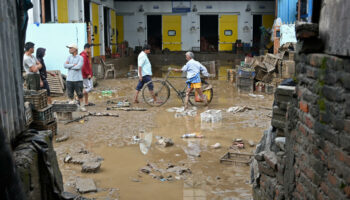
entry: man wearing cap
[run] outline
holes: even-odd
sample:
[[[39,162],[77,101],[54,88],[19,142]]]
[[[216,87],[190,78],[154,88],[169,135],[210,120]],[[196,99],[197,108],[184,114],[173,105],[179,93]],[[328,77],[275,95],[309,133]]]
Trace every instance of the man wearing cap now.
[[[40,77],[39,71],[42,67],[41,63],[37,61],[37,59],[32,55],[34,52],[34,43],[30,42],[27,42],[24,47],[25,47],[25,53],[23,57],[23,66],[26,73],[27,78],[26,76],[27,89],[30,90],[40,90],[40,86],[42,85]]]
[[[147,55],[148,54],[150,53],[150,49],[151,49],[150,45],[148,45],[146,44],[143,48],[143,49],[138,56],[138,74],[139,80],[138,84],[136,88],[136,94],[134,99],[134,103],[139,103],[138,99],[138,95],[141,89],[143,88],[144,84],[145,84],[151,81],[152,71],[150,62]],[[148,87],[150,92],[153,97],[154,102],[156,102],[156,98],[153,92],[153,84],[151,83],[152,84],[148,84]]]
[[[194,59],[194,54],[191,52],[187,52],[185,55],[188,62],[181,68],[183,69],[172,69],[173,71],[182,72],[187,72],[187,77],[186,83],[188,87],[187,91],[186,92],[185,105],[185,109],[187,109],[188,105],[189,94],[191,93],[194,88],[196,92],[197,92],[202,99],[205,105],[207,105],[207,98],[203,93],[201,89],[201,82],[200,73],[201,73],[206,77],[210,76],[207,70],[202,64],[195,60]]]
[[[84,46],[84,51],[83,51],[79,54],[83,57],[84,63],[82,68],[83,84],[84,89],[83,93],[85,98],[85,106],[93,106],[94,104],[89,102],[88,99],[88,94],[93,88],[92,75],[93,77],[92,68],[91,66],[89,54],[91,53],[91,45],[88,43],[87,42]]]
[[[69,48],[69,53],[71,54],[67,59],[67,60],[64,65],[65,68],[68,69],[68,72],[66,80],[66,85],[68,98],[73,101],[74,99],[74,90],[75,92],[78,97],[81,104],[80,109],[82,111],[86,111],[85,107],[82,105],[83,95],[83,81],[82,72],[81,70],[84,62],[82,56],[78,55],[78,48],[76,44],[72,44],[66,47]]]

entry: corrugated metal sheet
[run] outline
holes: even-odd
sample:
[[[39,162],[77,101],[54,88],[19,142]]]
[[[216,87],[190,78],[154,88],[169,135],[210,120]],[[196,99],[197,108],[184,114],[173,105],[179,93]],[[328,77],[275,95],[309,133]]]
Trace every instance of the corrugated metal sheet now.
[[[17,23],[16,1],[10,0],[1,0],[0,3],[0,71],[0,126],[8,137],[9,141],[13,140],[18,134],[25,130],[25,118],[23,94],[23,88],[21,72],[21,67],[19,51],[19,43]]]
[[[297,9],[296,11],[298,0],[278,0],[278,17],[281,18],[282,22],[285,23],[293,23],[296,21],[297,13]]]

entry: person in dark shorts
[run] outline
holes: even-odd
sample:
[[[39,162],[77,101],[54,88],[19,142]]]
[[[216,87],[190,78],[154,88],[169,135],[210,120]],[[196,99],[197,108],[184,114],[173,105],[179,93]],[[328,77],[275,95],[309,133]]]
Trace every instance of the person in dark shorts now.
[[[145,84],[151,81],[152,81],[151,75],[152,77],[152,71],[151,64],[148,58],[147,54],[149,54],[151,49],[150,45],[145,45],[143,48],[143,49],[138,56],[138,74],[139,80],[138,84],[136,88],[136,92],[134,100],[134,103],[139,103],[138,99],[138,95],[141,90]],[[153,92],[153,84],[149,84],[148,87],[150,92],[153,97],[153,101],[156,102],[156,97]]]
[[[24,47],[25,48],[25,52],[23,58],[23,66],[26,73],[26,79],[27,89],[30,90],[40,90],[41,81],[39,73],[39,71],[42,67],[41,63],[37,61],[37,59],[32,55],[34,52],[34,43],[30,42],[27,42]]]
[[[45,55],[46,49],[44,48],[38,48],[36,52],[36,57],[38,61],[42,64],[42,68],[39,70],[42,83],[41,88],[42,89],[46,89],[47,93],[48,100],[48,104],[51,104],[50,88],[47,79],[47,74],[50,74],[52,76],[57,76],[53,73],[49,72],[47,72],[45,63],[43,58]]]
[[[68,98],[70,99],[72,104],[74,101],[74,91],[75,91],[80,103],[80,111],[87,111],[82,103],[83,99],[83,82],[82,71],[81,71],[84,61],[83,62],[83,57],[78,54],[78,48],[76,44],[72,44],[66,47],[69,48],[69,53],[71,54],[67,59],[67,60],[64,65],[65,68],[68,69],[68,72],[66,80],[66,86]]]

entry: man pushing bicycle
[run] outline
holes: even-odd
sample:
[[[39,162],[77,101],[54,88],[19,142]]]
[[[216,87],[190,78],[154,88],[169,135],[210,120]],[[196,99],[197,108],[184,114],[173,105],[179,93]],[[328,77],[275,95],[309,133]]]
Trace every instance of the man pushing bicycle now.
[[[202,73],[205,77],[209,77],[209,74],[207,70],[202,64],[195,60],[194,59],[194,55],[192,52],[188,52],[184,55],[186,55],[186,59],[188,62],[181,68],[183,69],[171,69],[172,71],[181,72],[186,72],[187,74],[186,79],[187,77],[186,83],[188,88],[187,88],[184,108],[187,109],[188,107],[189,96],[193,89],[198,93],[201,99],[204,103],[206,105],[208,105],[207,97],[204,95],[201,89],[201,82],[200,73]]]

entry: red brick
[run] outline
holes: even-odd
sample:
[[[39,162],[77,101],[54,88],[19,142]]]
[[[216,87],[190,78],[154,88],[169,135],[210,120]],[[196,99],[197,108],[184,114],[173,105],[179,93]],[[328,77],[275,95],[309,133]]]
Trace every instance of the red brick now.
[[[327,194],[328,194],[328,187],[323,181],[321,184],[321,188],[324,193]]]
[[[348,133],[350,133],[350,120],[346,120],[348,119],[344,120],[344,130]]]
[[[307,126],[311,129],[313,128],[314,122],[314,121],[310,116],[306,115],[305,116],[305,122]]]
[[[299,129],[301,133],[303,133],[306,137],[307,135],[307,133],[305,129],[303,124],[300,123],[299,125]]]
[[[306,113],[310,112],[309,111],[308,106],[308,104],[302,101],[300,101],[299,104],[300,111],[301,110]]]
[[[303,186],[299,183],[297,183],[296,188],[297,191],[301,194],[305,193],[304,192],[304,190]]]
[[[350,186],[346,186],[344,189],[344,191],[347,197],[350,198]]]
[[[344,153],[343,151],[339,150],[334,150],[334,153],[336,157],[336,159],[344,163],[350,167],[350,156]]]
[[[335,176],[329,173],[328,172],[328,176],[327,177],[329,181],[332,185],[336,186],[337,182],[337,180]]]
[[[308,167],[304,169],[304,172],[309,179],[312,180],[314,179],[314,173],[311,168]]]

